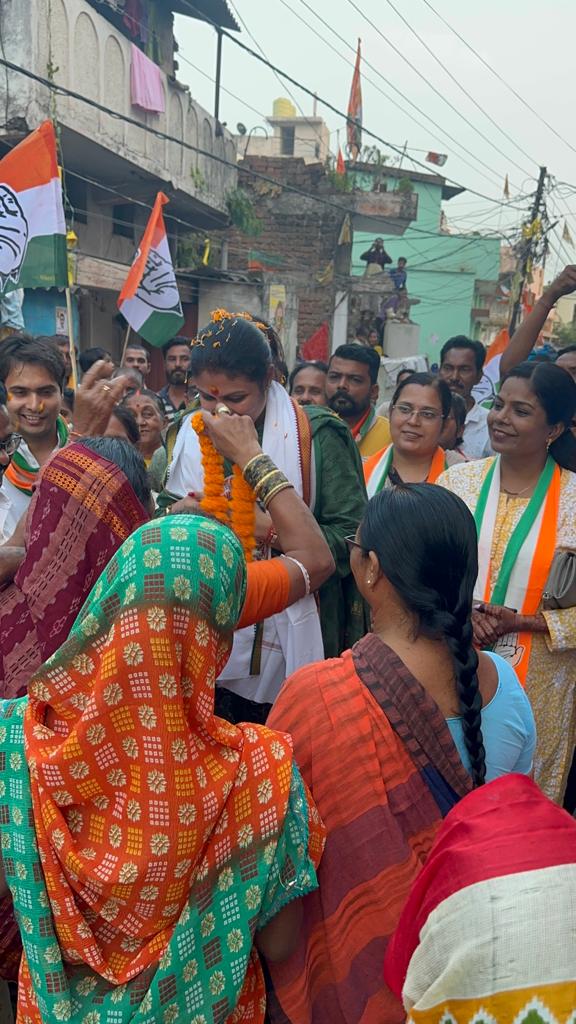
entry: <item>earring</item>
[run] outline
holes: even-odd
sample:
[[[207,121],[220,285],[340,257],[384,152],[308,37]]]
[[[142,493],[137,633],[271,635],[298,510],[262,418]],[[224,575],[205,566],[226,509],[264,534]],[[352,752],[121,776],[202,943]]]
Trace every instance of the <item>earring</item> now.
[[[550,437],[549,436],[546,443],[546,447],[548,451],[552,443],[552,438]]]

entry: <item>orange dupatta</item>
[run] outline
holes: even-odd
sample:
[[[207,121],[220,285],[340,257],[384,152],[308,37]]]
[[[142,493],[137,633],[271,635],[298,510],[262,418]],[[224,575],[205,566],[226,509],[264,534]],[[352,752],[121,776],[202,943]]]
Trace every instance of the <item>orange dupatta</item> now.
[[[364,477],[369,497],[372,497],[384,487],[387,476],[393,461],[393,444],[385,449],[366,459],[363,465]],[[440,447],[436,447],[425,482],[434,484],[446,468],[445,459],[445,451]]]

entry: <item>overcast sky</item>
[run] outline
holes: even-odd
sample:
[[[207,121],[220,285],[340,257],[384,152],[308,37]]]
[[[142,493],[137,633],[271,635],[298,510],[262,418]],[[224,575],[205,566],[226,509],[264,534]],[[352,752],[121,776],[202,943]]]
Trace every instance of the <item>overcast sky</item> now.
[[[493,76],[427,5],[425,0],[234,0],[235,10],[245,24],[239,37],[256,50],[255,39],[268,59],[344,111],[347,107],[357,38],[362,38],[364,126],[401,149],[407,139],[409,155],[422,161],[429,149],[449,154],[442,174],[492,199],[492,203],[469,192],[445,205],[454,229],[492,231],[505,228],[523,213],[502,209],[504,179],[508,173],[512,198],[532,192],[541,162],[559,182],[573,183],[573,188],[555,187],[550,195],[549,211],[560,223],[547,269],[547,278],[564,262],[576,261],[576,251],[561,252],[560,239],[565,215],[576,242],[576,132],[574,128],[574,48],[576,36],[576,2],[569,0],[481,0],[430,0],[431,5],[562,137],[558,138]],[[275,97],[292,94],[306,116],[312,114],[312,100],[299,90],[281,83],[269,70],[225,38],[222,86],[238,97],[222,92],[221,117],[232,131],[240,121],[249,129],[264,124]],[[193,19],[178,16],[175,29],[180,46],[178,77],[189,85],[193,96],[212,113],[216,49],[214,29]],[[329,125],[333,151],[345,143],[345,122],[319,103],[318,109]],[[472,98],[467,98],[406,26],[393,8],[399,11]],[[349,45],[337,39],[305,5],[317,12]],[[398,154],[365,136],[365,143],[376,145],[396,160]],[[395,46],[418,70],[414,72],[389,45]],[[524,197],[517,205],[527,210],[531,202]]]

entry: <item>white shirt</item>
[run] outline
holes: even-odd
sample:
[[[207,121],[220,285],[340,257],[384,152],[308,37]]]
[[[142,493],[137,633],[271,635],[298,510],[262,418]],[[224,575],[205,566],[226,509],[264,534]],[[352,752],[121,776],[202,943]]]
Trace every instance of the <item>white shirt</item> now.
[[[0,488],[0,544],[4,544],[9,539],[13,532],[9,525],[9,514],[11,511],[11,503],[5,492],[5,486],[6,482],[5,480]]]
[[[464,428],[462,450],[471,459],[479,459],[487,457],[493,454],[490,442],[487,424],[488,409],[476,402],[467,415]]]
[[[0,490],[0,494],[9,503],[3,526],[5,536],[4,540],[9,539],[21,518],[27,512],[32,496],[25,493],[17,488],[4,476]],[[39,469],[39,464],[24,440],[19,445],[19,452],[26,460],[31,469]]]

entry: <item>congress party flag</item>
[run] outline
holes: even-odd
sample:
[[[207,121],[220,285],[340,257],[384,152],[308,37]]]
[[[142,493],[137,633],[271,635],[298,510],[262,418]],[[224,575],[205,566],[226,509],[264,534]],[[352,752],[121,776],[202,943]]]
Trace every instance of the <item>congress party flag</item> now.
[[[503,328],[497,334],[488,348],[484,365],[482,378],[472,391],[472,396],[479,404],[490,403],[497,393],[500,379],[500,365],[502,356],[510,341],[509,333],[507,328]]]
[[[118,300],[118,307],[132,329],[153,346],[160,347],[167,341],[178,334],[184,324],[184,319],[161,208],[169,201],[164,193],[159,192],[135,258]]]
[[[361,59],[361,40],[358,40],[357,53],[347,112],[348,119],[347,124],[347,135],[348,147],[352,160],[357,160],[361,150],[362,128],[362,97],[360,67]]]
[[[51,121],[46,121],[7,154],[0,162],[0,295],[18,288],[46,287],[67,287],[68,281],[65,222],[62,195],[62,188],[57,159],[54,127]]]

